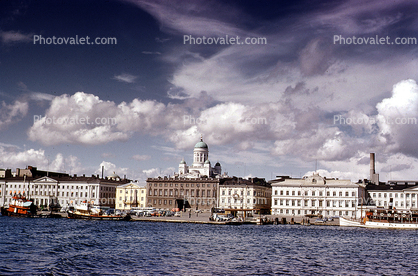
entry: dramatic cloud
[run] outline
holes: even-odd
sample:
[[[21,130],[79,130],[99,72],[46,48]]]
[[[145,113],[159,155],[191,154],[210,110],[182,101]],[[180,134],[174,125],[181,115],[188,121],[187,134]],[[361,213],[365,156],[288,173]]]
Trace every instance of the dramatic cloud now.
[[[56,156],[51,158],[44,153],[46,152],[42,149],[34,150],[36,149],[23,150],[23,151],[16,147],[0,145],[0,166],[13,169],[18,168],[25,168],[30,165],[35,166],[41,170],[47,170],[59,172],[74,173],[80,173],[84,171],[84,169],[81,165],[77,157],[70,155],[67,157],[60,153],[56,154]]]
[[[28,107],[29,107],[27,102],[17,101],[13,102],[15,103],[9,105],[4,102],[3,101],[0,107],[0,130],[11,124],[15,123],[21,120],[28,112]]]
[[[390,152],[401,152],[407,155],[418,157],[418,142],[412,137],[417,137],[418,133],[418,86],[415,80],[408,79],[400,82],[393,86],[392,96],[381,101],[376,107],[379,113],[377,117],[377,122],[380,131],[379,138],[382,144],[385,144]]]

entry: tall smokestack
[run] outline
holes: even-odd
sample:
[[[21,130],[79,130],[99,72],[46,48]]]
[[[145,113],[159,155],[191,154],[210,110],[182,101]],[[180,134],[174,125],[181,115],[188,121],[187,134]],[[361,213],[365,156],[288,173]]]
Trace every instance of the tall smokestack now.
[[[104,176],[104,166],[102,166],[102,180]]]
[[[375,153],[370,153],[370,180],[373,181],[373,176],[375,173]]]
[[[370,153],[370,182],[374,184],[379,185],[379,174],[376,174],[375,169],[375,153]]]

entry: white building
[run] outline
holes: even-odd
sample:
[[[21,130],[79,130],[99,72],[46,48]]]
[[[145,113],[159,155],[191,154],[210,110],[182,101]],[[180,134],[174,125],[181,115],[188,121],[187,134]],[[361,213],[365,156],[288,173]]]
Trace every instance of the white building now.
[[[191,166],[187,166],[186,161],[182,160],[179,165],[179,171],[178,176],[185,178],[198,178],[206,176],[209,177],[213,177],[220,176],[222,171],[221,166],[219,162],[216,163],[214,167],[211,167],[211,163],[208,158],[209,158],[209,154],[208,145],[204,142],[201,136],[201,140],[195,145],[193,153],[193,163]]]
[[[372,184],[367,184],[367,190],[371,199],[368,203],[377,207],[389,208],[393,207],[397,209],[418,209],[418,181],[392,180],[387,183],[389,184],[382,183],[378,185]]]
[[[328,179],[316,173],[308,177],[294,179],[286,176],[270,181],[272,188],[272,215],[285,215],[302,216],[310,214],[328,216],[345,216],[354,217],[360,214],[359,206],[360,198],[365,198],[365,185],[353,183],[349,180]]]
[[[227,178],[221,179],[219,186],[218,208],[234,210],[238,210],[239,214],[246,211],[245,216],[249,215],[251,213],[269,213],[271,206],[271,185],[264,180],[265,179],[255,178],[245,179],[233,177],[234,178]]]
[[[81,177],[64,175],[63,176],[19,177],[20,176],[0,178],[0,206],[8,206],[12,199],[12,194],[21,194],[33,200],[38,207],[47,207],[52,206],[67,207],[76,205],[82,201],[86,201],[104,206],[115,207],[116,187],[129,182],[127,179],[120,179],[119,177],[111,178],[100,178],[97,176],[88,177],[82,176]]]

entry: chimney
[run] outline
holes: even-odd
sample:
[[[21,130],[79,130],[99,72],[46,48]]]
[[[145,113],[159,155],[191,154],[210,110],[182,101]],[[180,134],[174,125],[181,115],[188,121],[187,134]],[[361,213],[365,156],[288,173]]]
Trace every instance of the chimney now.
[[[376,174],[375,169],[375,153],[370,153],[370,182],[376,185],[379,185],[379,174]]]
[[[370,178],[371,182],[373,180],[373,176],[375,173],[375,153],[370,153]]]

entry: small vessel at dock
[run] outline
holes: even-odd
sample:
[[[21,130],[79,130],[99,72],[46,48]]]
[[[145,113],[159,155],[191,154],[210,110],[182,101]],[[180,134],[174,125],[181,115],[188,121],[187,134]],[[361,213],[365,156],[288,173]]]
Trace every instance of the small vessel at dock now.
[[[67,211],[68,218],[73,219],[77,219],[100,220],[130,220],[131,218],[129,214],[124,215],[120,215],[112,214],[107,210],[110,208],[106,208],[101,206],[93,205],[85,201]]]
[[[34,204],[32,200],[26,198],[26,196],[24,192],[23,195],[19,192],[18,194],[14,194],[12,198],[13,199],[9,205],[8,207],[1,207],[1,214],[4,216],[9,216],[28,217],[32,217],[36,216],[36,212],[37,208]]]
[[[375,228],[398,229],[418,229],[418,211],[406,210],[375,208],[377,209],[371,209],[366,212],[366,216],[364,218],[360,219],[340,218],[340,226],[351,226],[356,227]]]

